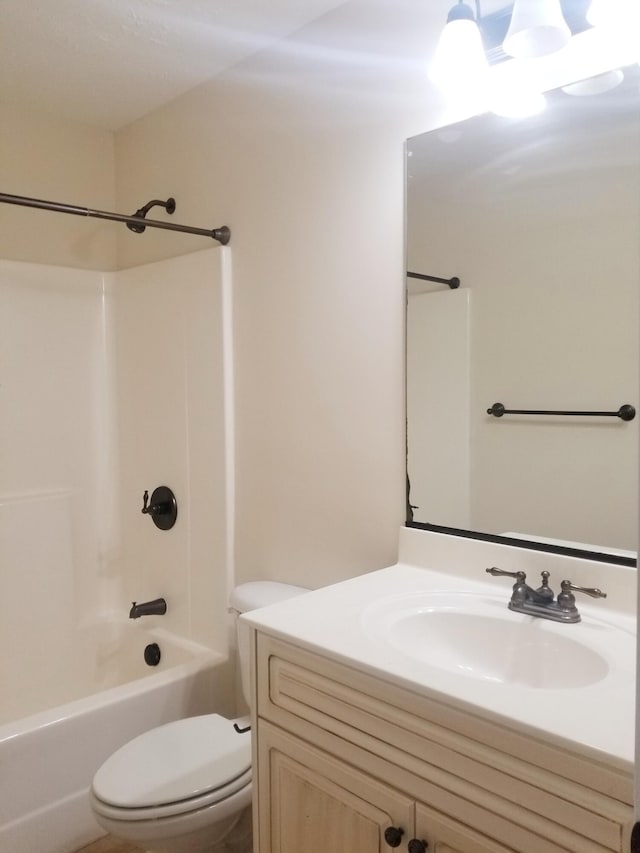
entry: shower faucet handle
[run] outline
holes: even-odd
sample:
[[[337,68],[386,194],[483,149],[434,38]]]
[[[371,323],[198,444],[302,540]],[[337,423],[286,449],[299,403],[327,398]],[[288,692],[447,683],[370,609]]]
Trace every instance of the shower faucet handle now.
[[[143,506],[141,512],[144,514],[149,514],[153,516],[165,514],[169,512],[171,508],[170,502],[166,500],[155,500],[155,490],[152,496],[152,503],[148,505],[149,498],[149,494],[148,490],[145,490],[143,496]]]
[[[161,512],[162,508],[158,506],[153,504],[150,506],[148,505],[149,499],[149,494],[148,490],[145,490],[143,496],[143,506],[141,512],[144,514],[149,514],[153,515],[157,512]]]
[[[168,486],[160,486],[153,490],[150,499],[148,490],[145,490],[143,496],[143,506],[140,513],[150,515],[155,525],[160,529],[167,530],[171,528],[175,523],[177,516],[177,502],[173,492]]]

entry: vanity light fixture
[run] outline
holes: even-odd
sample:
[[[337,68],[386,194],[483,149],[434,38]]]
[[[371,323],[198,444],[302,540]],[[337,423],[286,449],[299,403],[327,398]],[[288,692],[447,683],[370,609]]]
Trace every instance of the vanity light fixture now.
[[[565,18],[560,0],[516,0],[510,13],[508,8],[499,13],[482,18],[479,0],[475,0],[475,11],[463,0],[459,0],[448,12],[447,22],[440,36],[429,74],[430,79],[444,91],[461,90],[466,86],[478,87],[484,83],[489,65],[487,53],[493,54],[497,44],[494,40],[496,28],[507,24],[506,37],[502,29],[502,44],[498,60],[513,57],[517,59],[531,59],[555,52],[566,46],[571,39],[572,31]],[[628,0],[614,0],[614,2],[628,2]]]
[[[534,114],[545,107],[544,91],[562,84],[567,94],[582,95],[599,93],[615,86],[621,79],[620,67],[640,60],[640,0],[516,0],[497,12],[481,15],[480,0],[459,0],[449,11],[446,25],[440,37],[429,76],[452,104],[470,113],[488,110],[503,116],[520,117]],[[565,78],[563,84],[551,82]],[[581,81],[572,89],[574,81]]]
[[[549,44],[559,45],[561,38],[557,34],[553,37],[556,26],[565,25],[567,39],[571,34],[560,9],[560,0],[541,0],[545,9],[540,10],[540,0],[533,0],[533,9],[519,1],[512,10],[508,7],[497,14],[482,18],[479,0],[475,0],[475,12],[468,4],[461,0],[449,10],[446,26],[440,35],[429,77],[448,99],[476,111],[488,109],[502,116],[521,117],[534,114],[545,108],[545,101],[528,72],[525,62],[515,61],[509,75],[491,76],[489,64],[510,58],[509,52],[516,54],[518,45],[522,44],[521,53],[528,55],[538,55],[549,51]],[[536,38],[545,40],[544,45],[535,46]],[[508,53],[505,32],[511,41]]]

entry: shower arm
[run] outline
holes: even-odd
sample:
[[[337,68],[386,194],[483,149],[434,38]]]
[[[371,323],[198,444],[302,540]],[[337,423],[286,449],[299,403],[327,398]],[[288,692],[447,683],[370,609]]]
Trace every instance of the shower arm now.
[[[150,201],[134,213],[133,216],[137,218],[145,218],[150,210],[155,206],[162,206],[169,215],[174,214],[176,207],[176,203],[174,198],[171,197],[164,201],[156,199]],[[135,233],[143,233],[147,226],[131,222],[127,222],[126,224],[129,229]]]
[[[126,223],[135,233],[141,233],[148,227],[193,234],[211,238],[223,245],[229,244],[231,233],[227,226],[211,229],[205,229],[163,221],[146,219],[146,211],[156,204],[162,205],[169,213],[170,199],[165,202],[154,200],[138,210],[134,216],[126,215],[66,204],[4,193],[0,193],[0,203],[4,203],[35,208],[45,210]],[[175,210],[175,199],[173,203]]]

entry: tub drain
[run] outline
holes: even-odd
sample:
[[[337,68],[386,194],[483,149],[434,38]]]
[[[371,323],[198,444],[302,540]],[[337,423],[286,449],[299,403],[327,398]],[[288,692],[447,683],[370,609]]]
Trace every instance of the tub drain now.
[[[161,659],[161,650],[157,643],[153,643],[146,646],[144,652],[144,659],[147,665],[152,666],[157,666]]]

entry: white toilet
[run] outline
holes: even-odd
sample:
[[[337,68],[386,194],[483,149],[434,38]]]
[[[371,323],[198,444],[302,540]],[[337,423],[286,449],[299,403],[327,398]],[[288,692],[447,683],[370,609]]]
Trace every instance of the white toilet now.
[[[247,729],[249,719],[228,720],[217,713],[180,720],[155,728],[130,741],[114,753],[95,774],[90,795],[91,805],[97,822],[112,835],[139,845],[150,853],[206,853],[217,851],[243,819],[247,826],[246,849],[251,851],[248,807],[251,802],[251,736],[249,731],[239,732],[234,728]],[[231,594],[230,605],[236,617],[238,649],[243,692],[247,703],[249,699],[249,630],[237,621],[238,614],[284,600],[308,591],[301,587],[271,582],[254,582],[238,586]]]

